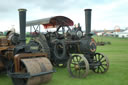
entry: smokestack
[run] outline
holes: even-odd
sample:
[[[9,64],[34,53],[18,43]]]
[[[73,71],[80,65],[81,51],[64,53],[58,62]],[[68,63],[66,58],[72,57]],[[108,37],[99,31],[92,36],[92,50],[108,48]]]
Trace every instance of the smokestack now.
[[[18,9],[19,13],[19,18],[20,32],[20,36],[19,41],[20,39],[20,44],[26,44],[26,38],[25,40],[26,34],[26,11],[28,10],[24,9]]]
[[[91,31],[91,13],[92,9],[85,9],[85,23],[86,31],[86,35],[89,35]]]

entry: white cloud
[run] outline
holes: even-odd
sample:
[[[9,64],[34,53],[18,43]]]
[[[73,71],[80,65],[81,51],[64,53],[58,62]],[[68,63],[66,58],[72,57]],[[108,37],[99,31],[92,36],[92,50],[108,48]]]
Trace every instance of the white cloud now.
[[[22,0],[24,1],[19,0],[15,0],[10,4],[4,3],[3,6],[1,2],[0,10],[3,10],[1,14],[0,15],[1,18],[0,23],[0,30],[7,30],[9,26],[10,28],[12,24],[13,26],[14,24],[17,29],[15,30],[19,30],[18,21],[18,13],[17,9],[20,8],[27,8],[27,20],[39,19],[40,18],[49,17],[59,15],[64,15],[70,18],[76,23],[80,22],[84,30],[85,22],[84,9],[87,8],[92,8],[92,29],[105,29],[103,28],[110,29],[114,29],[115,24],[116,25],[118,25],[122,28],[126,27],[128,26],[127,22],[128,16],[127,17],[128,12],[125,10],[128,9],[127,2],[128,4],[128,0],[108,0],[96,1],[90,0],[92,1],[86,0],[78,0],[80,1],[72,0],[68,0],[64,1],[58,0],[53,0],[52,2],[49,0],[39,0],[38,2],[34,0],[31,0],[31,2],[28,0]],[[5,0],[6,2],[9,0]]]
[[[96,29],[103,29],[105,28],[110,29],[114,29],[115,24],[116,25],[119,25],[120,27],[124,29],[124,28],[128,26],[126,18],[127,20],[128,18],[127,13],[128,13],[127,11],[123,11],[127,9],[122,10],[121,8],[124,6],[127,6],[128,9],[127,2],[128,4],[128,1],[126,0],[121,1],[123,0],[116,0],[118,1],[114,1],[110,3],[99,5],[94,5],[96,6],[92,7],[93,11],[92,17],[93,21],[92,24],[93,22],[93,28]]]

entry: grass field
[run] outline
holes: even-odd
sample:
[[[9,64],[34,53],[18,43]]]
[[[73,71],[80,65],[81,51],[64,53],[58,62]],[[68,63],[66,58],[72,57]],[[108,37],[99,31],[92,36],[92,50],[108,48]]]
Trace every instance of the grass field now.
[[[103,53],[109,57],[110,65],[110,67],[107,73],[103,74],[99,74],[93,73],[90,69],[90,71],[87,77],[83,79],[76,79],[69,76],[69,73],[68,73],[66,68],[56,68],[56,70],[57,72],[53,74],[53,78],[52,79],[49,83],[45,84],[42,85],[128,85],[128,39],[123,39],[108,37],[104,37],[103,40],[106,41],[111,41],[112,44],[111,45],[99,46],[97,48],[97,52],[99,52]],[[13,85],[10,79],[11,78],[9,78],[5,75],[0,75],[0,85]],[[96,36],[95,38],[97,39]]]

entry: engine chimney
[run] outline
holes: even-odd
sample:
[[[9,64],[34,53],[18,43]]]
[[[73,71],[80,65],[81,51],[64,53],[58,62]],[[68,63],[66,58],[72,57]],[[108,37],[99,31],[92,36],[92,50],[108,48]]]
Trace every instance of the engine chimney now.
[[[26,38],[25,40],[26,34],[26,11],[28,10],[24,9],[18,9],[19,13],[19,18],[20,32],[20,36],[19,41],[20,39],[20,44],[23,44],[21,45],[26,44]]]
[[[86,31],[86,35],[89,36],[91,31],[91,13],[92,9],[85,9],[85,23]]]

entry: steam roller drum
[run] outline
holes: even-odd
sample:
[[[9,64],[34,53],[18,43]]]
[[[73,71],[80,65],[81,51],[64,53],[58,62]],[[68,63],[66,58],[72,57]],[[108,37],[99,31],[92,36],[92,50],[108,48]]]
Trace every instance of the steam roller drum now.
[[[41,72],[47,72],[52,70],[53,68],[52,69],[52,64],[50,62],[47,58],[41,57],[42,58],[37,58],[25,59],[21,59],[21,63],[23,64],[25,68],[21,68],[21,72],[26,73],[24,72],[29,73],[31,74],[29,75],[39,74]],[[43,83],[45,83],[51,80],[52,76],[51,72],[50,74],[47,74],[34,77],[31,77],[27,79],[21,79],[23,80],[20,79],[18,83],[17,81],[13,81],[14,83],[14,85],[21,85],[19,83],[20,81],[21,83],[21,81],[25,83],[21,84],[22,85],[39,85]]]

